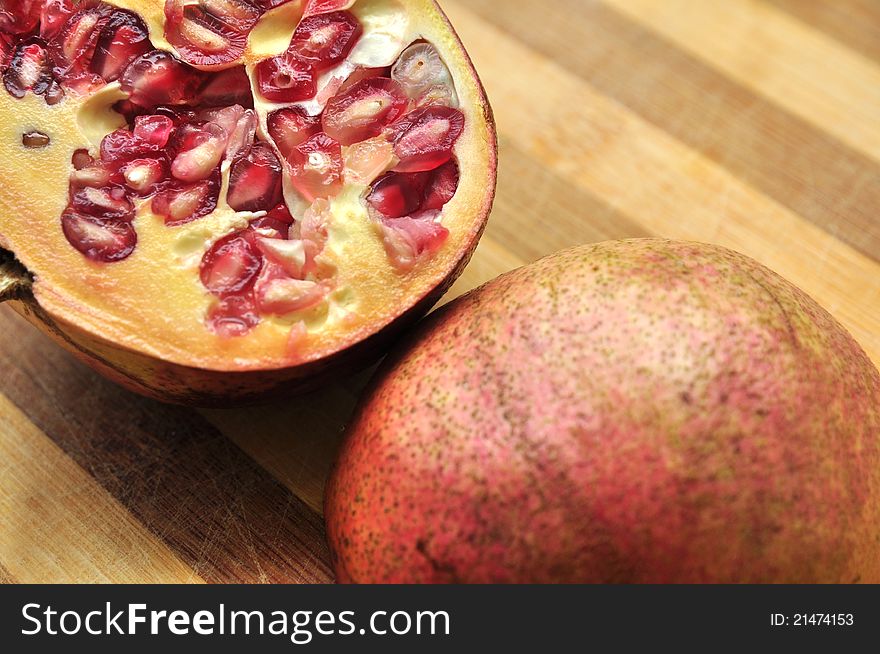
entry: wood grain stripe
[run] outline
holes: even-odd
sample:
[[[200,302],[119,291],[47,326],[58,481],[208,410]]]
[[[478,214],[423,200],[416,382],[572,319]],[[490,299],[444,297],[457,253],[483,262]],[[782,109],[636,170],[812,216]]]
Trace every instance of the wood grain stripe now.
[[[9,584],[18,583],[9,570],[4,566],[0,562],[0,584]]]
[[[0,382],[0,390],[25,411],[29,419],[151,531],[159,536],[195,573],[210,582],[325,582],[331,580],[322,522],[318,516],[195,412],[150,401],[125,391],[82,366],[4,308],[0,313],[0,330],[10,342],[29,340],[35,345],[19,351],[0,350],[0,368],[10,371]]]
[[[527,154],[565,182],[568,187],[583,189],[655,235],[717,243],[739,250],[767,264],[802,287],[845,323],[876,362],[880,360],[880,316],[875,308],[880,304],[880,265],[758,191],[724,167],[686,145],[619,102],[600,93],[581,78],[553,60],[528,55],[523,45],[456,2],[446,5],[480,70],[488,71],[483,77],[492,98],[501,133],[517,140]],[[517,61],[517,76],[509,75],[500,62]],[[539,229],[530,232],[536,240],[543,238]],[[562,151],[558,143],[571,144]]]
[[[880,61],[880,4],[875,0],[764,0],[804,22],[832,36],[847,46],[875,60]]]
[[[876,221],[875,208],[880,205],[880,164],[742,86],[599,1],[559,0],[551,12],[541,3],[520,3],[516,12],[498,11],[494,0],[469,0],[468,4],[448,2],[444,5],[459,15],[465,6],[519,41],[547,57],[607,95],[787,207],[874,258],[880,258],[880,221]],[[510,78],[531,91],[522,101],[536,111],[550,100],[533,89],[546,85],[522,72],[523,58],[494,63],[492,69],[506,70]],[[563,129],[561,114],[570,120],[585,120],[573,110],[581,108],[572,98],[561,98],[547,131]],[[483,46],[484,35],[466,41],[472,49]],[[516,61],[516,75],[510,75],[512,63]]]
[[[832,135],[852,149],[880,161],[880,66],[820,32],[757,0],[739,0],[735,2],[705,2],[700,0],[602,0],[607,4],[648,30],[661,35],[699,60],[703,61],[749,90],[768,99],[819,130]]]
[[[135,520],[127,510],[114,499],[31,423],[6,397],[0,395],[0,523],[0,559],[3,563],[0,578],[22,582],[41,582],[49,578],[56,582],[129,583],[140,582],[163,583],[199,582],[199,578],[158,539]]]

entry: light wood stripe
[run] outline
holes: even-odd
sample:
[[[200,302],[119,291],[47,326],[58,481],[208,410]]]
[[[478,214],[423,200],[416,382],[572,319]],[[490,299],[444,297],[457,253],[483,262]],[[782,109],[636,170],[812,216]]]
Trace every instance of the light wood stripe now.
[[[766,0],[771,4],[789,13],[799,19],[832,36],[845,45],[876,61],[880,61],[880,4],[875,0]]]
[[[147,530],[121,505],[70,459],[41,432],[5,396],[0,395],[0,524],[0,559],[10,576],[21,582],[29,582],[158,583],[184,583],[201,582],[200,578],[156,537]]]
[[[514,60],[495,58],[488,72],[505,74],[510,82],[535,91],[521,100],[525,108],[545,109],[550,99],[540,94],[546,83],[523,74],[522,64],[534,64],[536,53],[556,63],[566,71],[587,81],[592,87],[731,172],[765,194],[874,258],[880,258],[880,222],[876,218],[876,207],[880,205],[880,163],[850,148],[760,95],[754,93],[603,3],[574,0],[557,0],[551,12],[542,3],[523,3],[514,11],[497,11],[497,0],[471,0],[466,3],[445,3],[449,9],[463,8],[482,17],[487,25],[517,42],[524,57]],[[589,106],[583,114],[577,112],[582,107],[572,98],[553,93],[555,114],[542,124],[541,137],[551,148],[561,150],[566,142],[556,138],[569,127],[564,122],[588,120]],[[469,40],[472,50],[490,46],[483,37]]]
[[[783,12],[756,0],[740,0],[736,2],[706,2],[701,0],[602,0],[630,19],[670,40],[679,48],[708,63],[746,88],[771,100],[788,111],[835,137],[853,149],[880,160],[880,66],[847,48],[833,39],[799,22]]]
[[[725,168],[686,145],[551,60],[530,54],[521,44],[459,3],[447,2],[447,10],[469,47],[492,98],[502,134],[528,146],[525,152],[571,185],[595,196],[653,234],[719,243],[743,252],[767,264],[799,285],[844,322],[876,362],[880,360],[880,317],[875,309],[880,303],[880,265],[758,191]],[[517,61],[517,76],[507,74],[501,62]],[[533,231],[534,239],[541,239],[540,229]],[[798,247],[792,247],[793,234]],[[563,150],[559,144],[571,144]]]
[[[192,410],[160,404],[129,393],[73,361],[71,357],[50,344],[47,338],[6,310],[0,311],[0,332],[11,342],[32,342],[26,350],[0,350],[0,368],[10,372],[0,380],[0,391],[25,412],[27,417],[141,523],[202,578],[210,582],[325,582],[331,579],[322,521],[317,515]]]

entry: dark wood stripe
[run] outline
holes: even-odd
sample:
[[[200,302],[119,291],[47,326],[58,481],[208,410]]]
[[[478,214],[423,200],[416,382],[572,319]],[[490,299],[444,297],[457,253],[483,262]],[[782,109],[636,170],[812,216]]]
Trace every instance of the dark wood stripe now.
[[[195,411],[161,404],[127,392],[79,363],[5,307],[0,312],[0,330],[6,343],[15,342],[16,348],[0,348],[0,390],[73,459],[196,572],[210,582],[326,582],[332,580],[321,517],[299,500]]]
[[[876,0],[764,0],[802,21],[838,40],[844,45],[872,59],[880,61],[880,3]]]
[[[467,7],[583,79],[603,93],[619,101],[649,121],[727,169],[757,189],[875,259],[880,259],[880,223],[875,212],[880,203],[880,163],[859,153],[760,96],[748,90],[665,40],[597,1],[557,0],[550,12],[543,3],[518,3],[516,12],[498,12],[494,0],[468,0]]]
[[[552,251],[576,244],[623,238],[645,237],[652,235],[627,216],[586,191],[575,188],[538,163],[502,132],[499,136],[499,151],[498,187],[493,213],[487,228],[487,235],[528,260],[536,259]],[[522,220],[504,220],[508,216],[512,217],[530,215],[533,226],[530,230],[522,230]],[[541,232],[540,238],[535,238],[535,232]]]
[[[0,584],[12,584],[17,583],[14,577],[10,571],[0,562]]]

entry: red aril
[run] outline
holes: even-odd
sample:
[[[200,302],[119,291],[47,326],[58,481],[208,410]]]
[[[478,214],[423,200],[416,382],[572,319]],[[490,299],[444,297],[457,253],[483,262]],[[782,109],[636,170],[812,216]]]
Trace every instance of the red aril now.
[[[134,59],[152,50],[146,26],[140,18],[131,12],[119,10],[113,13],[101,30],[96,43],[94,54],[91,59],[90,70],[108,82],[116,80]]]
[[[243,231],[233,233],[218,240],[203,256],[200,267],[200,278],[203,284],[212,294],[220,296],[240,294],[252,287],[263,264],[262,258],[254,243],[252,232]]]
[[[240,337],[245,335],[261,321],[256,309],[252,291],[241,295],[232,295],[221,298],[209,309],[205,323],[209,330],[217,335],[225,338]]]
[[[191,184],[177,183],[154,196],[151,205],[152,211],[156,214],[164,217],[166,226],[174,226],[184,224],[205,216],[212,212],[217,205],[221,181],[218,168],[208,179]]]
[[[167,144],[173,128],[173,122],[168,116],[160,115],[142,115],[135,118],[135,125],[133,131],[133,135],[152,145],[161,148]]]
[[[331,13],[308,16],[301,21],[292,38],[288,52],[301,60],[309,63],[318,70],[324,70],[342,61],[355,45],[362,32],[362,27],[356,18],[347,11],[335,11]]]
[[[230,171],[229,187],[227,202],[235,211],[257,211],[270,209],[282,202],[281,179],[282,170],[279,161],[269,146],[263,143],[255,143],[248,153],[233,164]]]
[[[353,184],[369,184],[378,176],[390,168],[395,161],[392,144],[383,136],[379,136],[354,144],[345,149],[345,182]]]
[[[149,196],[158,190],[160,184],[166,180],[169,175],[167,162],[163,159],[150,158],[146,159],[135,159],[124,165],[121,170],[126,186],[138,196]]]
[[[216,123],[208,122],[201,125],[185,124],[176,130],[171,149],[174,155],[171,165],[171,173],[175,178],[185,182],[194,182],[207,179],[219,165],[225,153],[228,140],[228,135],[225,129]]]
[[[295,188],[310,202],[320,198],[326,198],[336,194],[342,188],[342,179],[343,163],[340,144],[329,136],[321,132],[313,136],[290,151],[286,157],[291,177],[291,181]]]
[[[239,105],[234,105],[220,109],[212,109],[201,112],[197,115],[202,120],[220,125],[229,135],[224,157],[231,162],[248,151],[253,143],[257,126],[257,119],[253,110],[244,108]]]
[[[394,266],[403,271],[412,269],[420,258],[430,256],[439,250],[448,237],[448,230],[436,220],[436,212],[429,212],[418,218],[408,217],[393,218],[380,221],[386,251],[390,260]]]
[[[68,20],[76,11],[91,2],[80,2],[78,6],[73,0],[44,0],[40,16],[40,29],[39,33],[40,37],[47,41],[53,38],[57,35]]]
[[[366,199],[369,205],[385,217],[395,218],[409,215],[417,211],[422,204],[428,173],[403,173],[391,172],[381,177],[374,182]]]
[[[118,220],[129,221],[134,218],[134,208],[132,204],[125,196],[124,190],[120,188],[92,187],[86,186],[74,192],[71,201],[71,206],[80,213],[110,220]]]
[[[286,238],[290,227],[294,221],[286,205],[281,203],[271,210],[264,216],[254,219],[250,222],[250,226],[255,230],[266,232],[274,232],[280,238]]]
[[[452,199],[457,189],[459,180],[459,172],[458,165],[454,160],[450,160],[432,172],[425,188],[424,199],[421,206],[421,210],[439,210]]]
[[[75,156],[74,165],[76,169],[70,176],[70,189],[74,190],[84,187],[105,187],[122,183],[118,170],[117,162],[94,161],[87,153],[85,155]]]
[[[400,172],[414,172],[434,169],[451,159],[453,146],[464,129],[464,115],[457,109],[440,106],[429,106],[415,110],[390,127],[395,155],[401,160],[394,168]]]
[[[69,243],[78,251],[92,261],[108,263],[123,260],[134,251],[137,241],[137,235],[131,223],[106,220],[83,214],[68,208],[61,216],[62,230]]]
[[[316,71],[309,63],[304,62],[286,52],[285,54],[263,60],[256,67],[257,82],[261,95],[268,100],[274,102],[296,102],[313,98],[316,92]]]
[[[125,128],[120,128],[105,136],[102,140],[100,147],[101,159],[105,162],[123,161],[147,155],[155,154],[160,152],[160,146],[141,138]]]
[[[283,315],[312,308],[324,300],[331,287],[328,283],[320,283],[315,281],[298,279],[289,276],[282,267],[269,261],[264,267],[255,284],[254,292],[258,308],[262,313],[279,315]]]
[[[267,123],[269,134],[276,146],[284,157],[297,146],[320,131],[321,121],[319,116],[309,116],[302,107],[290,107],[275,111],[268,116]]]
[[[131,102],[144,107],[153,108],[162,105],[177,105],[186,104],[196,98],[197,92],[203,81],[199,73],[181,62],[168,52],[155,50],[136,59],[127,67],[120,80],[122,90],[129,94]]]
[[[49,43],[55,66],[55,74],[62,78],[75,78],[89,74],[88,68],[95,51],[97,42],[113,10],[109,5],[101,3],[80,9],[64,23],[61,29]]]
[[[167,0],[165,11],[166,16],[165,35],[168,40],[176,49],[183,60],[190,64],[204,68],[222,67],[237,60],[243,52],[247,42],[247,34],[224,22],[198,5],[185,4],[185,0]]]
[[[388,78],[375,77],[361,80],[333,98],[328,103],[323,114],[322,121],[323,131],[344,145],[349,145],[379,135],[385,127],[401,116],[407,107],[407,99],[398,83]]]
[[[412,99],[418,98],[429,89],[436,86],[452,90],[452,80],[448,69],[434,46],[426,42],[421,42],[409,46],[400,56],[391,71],[391,77],[400,84],[407,96]]]
[[[51,66],[48,52],[44,43],[38,39],[30,39],[19,44],[12,53],[9,66],[3,74],[3,79],[6,90],[15,97],[22,98],[29,90],[38,95],[46,93],[53,81]]]
[[[253,99],[249,80],[244,66],[233,66],[206,77],[203,86],[198,90],[195,104],[211,107],[220,106],[240,105],[253,109]]]
[[[0,32],[11,34],[26,34],[35,30],[39,21],[41,9],[41,0],[5,0],[0,6]]]
[[[304,16],[310,16],[330,12],[347,9],[354,5],[355,0],[307,0],[306,7],[304,11]]]
[[[263,11],[246,0],[199,0],[200,6],[208,13],[240,32],[245,33],[249,32],[261,15]]]

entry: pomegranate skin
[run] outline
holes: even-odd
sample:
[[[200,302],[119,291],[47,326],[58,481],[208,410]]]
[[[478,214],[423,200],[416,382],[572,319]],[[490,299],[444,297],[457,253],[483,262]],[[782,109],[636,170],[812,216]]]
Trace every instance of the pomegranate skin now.
[[[435,313],[383,367],[354,418],[326,492],[325,512],[335,569],[341,582],[604,582],[608,583],[739,582],[879,582],[880,574],[880,374],[853,338],[818,304],[784,279],[747,257],[716,246],[648,239],[603,243],[566,250],[498,278]]]

